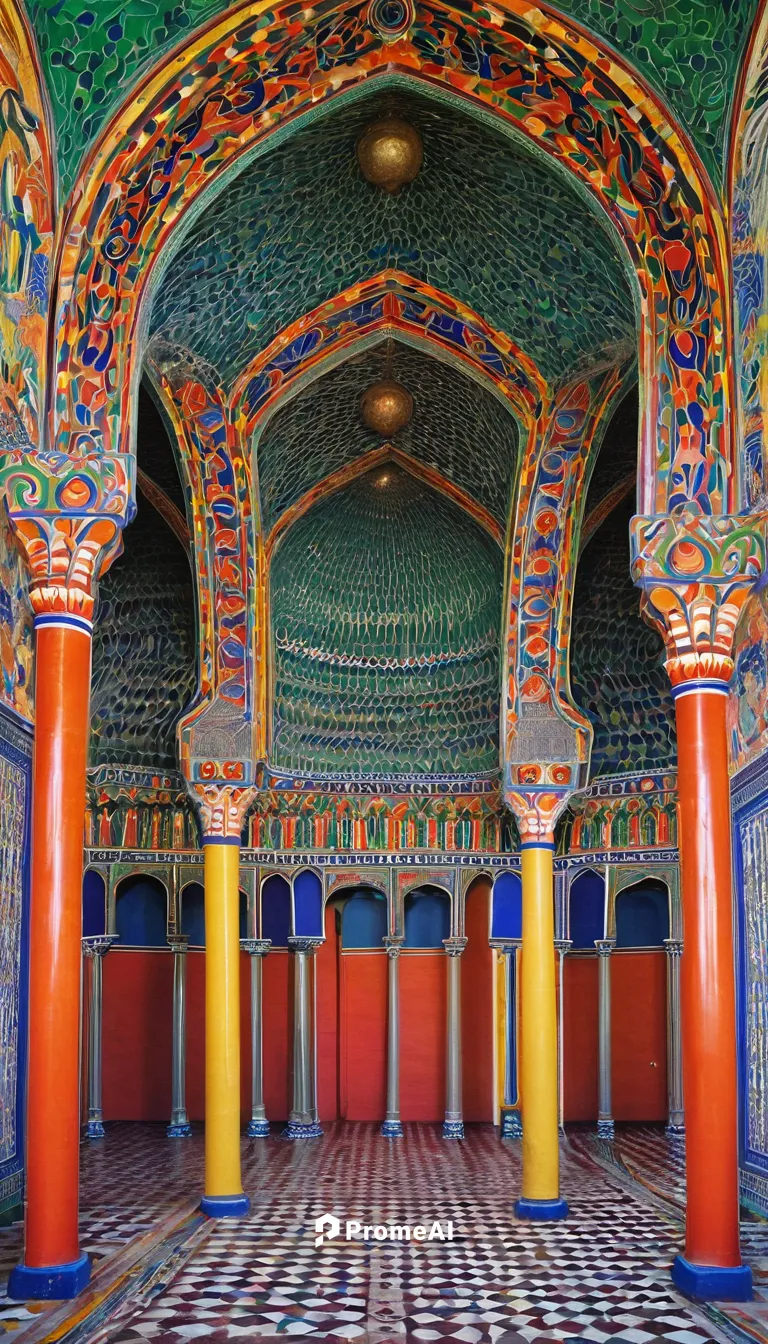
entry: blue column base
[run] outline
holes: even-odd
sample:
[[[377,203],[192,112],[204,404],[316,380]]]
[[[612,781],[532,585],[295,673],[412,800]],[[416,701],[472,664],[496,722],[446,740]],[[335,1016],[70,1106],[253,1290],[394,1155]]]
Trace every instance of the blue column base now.
[[[180,1124],[168,1124],[166,1131],[167,1138],[181,1138],[190,1137],[192,1133],[192,1129],[190,1123],[184,1123]]]
[[[323,1130],[318,1122],[305,1123],[289,1121],[283,1133],[283,1138],[290,1140],[303,1139],[311,1139],[323,1136]]]
[[[231,1196],[205,1196],[201,1199],[200,1210],[210,1218],[235,1217],[243,1216],[250,1210],[250,1199],[245,1193]]]
[[[84,1134],[87,1139],[101,1139],[105,1137],[105,1130],[102,1121],[91,1120],[86,1123]]]
[[[685,1126],[681,1125],[667,1124],[665,1127],[665,1133],[667,1137],[674,1139],[685,1137]]]
[[[442,1133],[443,1139],[464,1139],[465,1135],[463,1121],[451,1120],[445,1120],[443,1124]]]
[[[390,1138],[398,1138],[403,1137],[403,1129],[400,1121],[389,1120],[385,1120],[382,1124],[380,1133],[383,1137]]]
[[[502,1113],[501,1124],[501,1138],[509,1138],[518,1139],[523,1137],[523,1129],[521,1115],[518,1110],[507,1110]]]
[[[248,1124],[246,1131],[247,1136],[253,1138],[265,1138],[270,1136],[270,1123],[266,1120],[251,1120]]]
[[[535,1221],[553,1221],[563,1219],[568,1216],[569,1211],[567,1203],[564,1199],[560,1198],[554,1200],[532,1199],[522,1197],[515,1203],[514,1208],[515,1215],[519,1218]]]
[[[749,1266],[727,1267],[706,1266],[689,1263],[683,1256],[677,1255],[672,1265],[671,1276],[675,1286],[688,1296],[701,1301],[710,1301],[739,1302],[753,1300],[752,1272]]]
[[[613,1120],[598,1120],[597,1129],[597,1134],[598,1138],[609,1141],[613,1141],[615,1137],[615,1129]]]
[[[74,1298],[86,1287],[90,1279],[91,1267],[88,1255],[83,1255],[79,1260],[60,1265],[39,1267],[22,1264],[14,1267],[10,1273],[7,1290],[8,1297],[15,1300],[66,1300]]]

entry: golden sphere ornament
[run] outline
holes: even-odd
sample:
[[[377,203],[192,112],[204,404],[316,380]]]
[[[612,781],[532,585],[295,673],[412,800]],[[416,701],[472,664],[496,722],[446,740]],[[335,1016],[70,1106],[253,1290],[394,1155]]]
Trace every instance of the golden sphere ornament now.
[[[421,137],[416,128],[403,119],[395,116],[386,116],[370,124],[363,133],[357,145],[357,158],[363,176],[373,185],[391,193],[397,192],[401,187],[414,180],[420,170],[423,160],[423,147]]]
[[[360,406],[362,419],[366,427],[383,437],[390,438],[406,427],[410,421],[413,411],[413,398],[406,388],[394,380],[386,379],[372,385],[362,394]]]

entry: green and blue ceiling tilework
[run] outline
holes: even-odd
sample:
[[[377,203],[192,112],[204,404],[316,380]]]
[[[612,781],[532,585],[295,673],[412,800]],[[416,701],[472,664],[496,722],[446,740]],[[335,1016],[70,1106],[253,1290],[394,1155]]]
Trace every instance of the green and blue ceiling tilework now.
[[[640,594],[630,575],[629,522],[634,510],[634,495],[612,512],[587,546],[579,563],[575,586],[571,644],[571,687],[576,702],[593,722],[595,731],[592,753],[592,776],[672,766],[676,758],[674,714],[667,675],[663,666],[664,651],[661,637],[640,616]]]
[[[196,686],[195,602],[189,560],[176,538],[149,503],[139,496],[137,518],[124,532],[124,551],[101,581],[94,635],[90,742],[91,764],[118,764],[153,767],[162,770],[178,768],[175,734],[176,721],[191,700]]]
[[[225,6],[213,0],[185,0],[164,6],[147,0],[30,0],[29,12],[36,34],[53,108],[63,193],[69,192],[82,154],[143,72],[175,44]],[[607,41],[631,63],[667,101],[689,131],[716,180],[721,176],[723,147],[739,58],[745,47],[758,0],[572,0],[558,8]]]
[[[276,769],[305,774],[356,772],[369,776],[484,773],[498,769],[499,666],[503,563],[500,547],[457,506],[389,463],[363,475],[340,492],[322,499],[287,532],[272,562],[271,590],[275,698],[271,763]]]
[[[262,521],[268,531],[285,511],[323,478],[383,443],[379,436],[365,427],[360,418],[359,399],[364,390],[383,377],[393,376],[412,392],[415,407],[410,424],[392,439],[395,446],[437,471],[472,497],[506,527],[511,489],[516,473],[518,438],[517,421],[496,396],[462,372],[412,347],[387,341],[328,371],[269,419],[257,448]]]
[[[635,350],[635,309],[623,262],[609,233],[572,186],[526,148],[457,110],[409,94],[385,99],[379,94],[325,115],[256,161],[197,219],[158,285],[150,328],[173,343],[190,346],[216,368],[226,385],[285,326],[354,283],[394,267],[459,299],[518,342],[553,382],[573,371]],[[421,129],[425,164],[416,181],[392,196],[373,187],[362,178],[355,156],[356,138],[372,118],[393,106]]]

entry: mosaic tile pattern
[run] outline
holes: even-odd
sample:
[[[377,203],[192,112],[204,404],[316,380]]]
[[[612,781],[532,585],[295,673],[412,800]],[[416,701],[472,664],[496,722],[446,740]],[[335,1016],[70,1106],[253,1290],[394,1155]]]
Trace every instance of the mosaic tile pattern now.
[[[381,438],[361,424],[359,405],[360,394],[371,384],[386,376],[396,378],[414,394],[414,412],[410,424],[392,439],[393,445],[441,473],[482,505],[505,527],[509,510],[510,491],[517,460],[518,433],[516,420],[494,395],[457,370],[416,349],[394,342],[378,346],[330,371],[277,412],[267,424],[258,444],[259,485],[264,529],[269,530],[282,513],[325,476],[381,444]]]
[[[291,528],[272,560],[271,590],[275,671],[274,738],[270,761],[275,769],[303,773],[358,771],[364,774],[469,773],[494,770],[498,760],[499,656],[503,563],[500,547],[455,505],[392,465],[369,472],[338,493],[320,501]]]
[[[546,374],[554,375],[596,361],[625,342],[634,349],[635,316],[630,292],[614,242],[576,192],[521,145],[461,113],[413,96],[397,95],[397,108],[422,130],[425,164],[416,182],[391,197],[364,182],[353,149],[363,127],[393,102],[373,96],[315,122],[242,172],[221,200],[199,217],[159,285],[150,330],[182,345],[190,343],[229,381],[286,325],[353,282],[392,266],[458,297],[496,327],[514,335]],[[470,252],[466,244],[470,237],[479,243]]]
[[[591,718],[596,728],[592,751],[592,776],[672,766],[676,758],[674,714],[667,676],[663,666],[662,638],[640,617],[640,594],[631,580],[628,531],[635,500],[629,499],[612,513],[583,553],[576,577],[571,646],[571,685],[576,702]]]
[[[534,1226],[516,1221],[511,1211],[521,1180],[520,1145],[500,1142],[491,1127],[471,1126],[465,1143],[444,1145],[435,1126],[408,1124],[403,1143],[383,1143],[374,1125],[333,1125],[319,1144],[288,1145],[276,1140],[244,1147],[244,1185],[253,1199],[249,1218],[218,1223],[175,1274],[129,1300],[92,1338],[95,1344],[136,1344],[140,1341],[251,1340],[297,1335],[331,1341],[461,1340],[468,1344],[507,1344],[511,1341],[584,1340],[600,1344],[612,1338],[634,1344],[663,1340],[692,1344],[725,1338],[703,1313],[681,1299],[672,1288],[667,1270],[681,1239],[681,1222],[611,1176],[588,1151],[564,1145],[562,1178],[572,1215],[566,1223]],[[315,1249],[313,1221],[321,1211],[370,1223],[453,1221],[454,1241],[421,1243],[333,1241]],[[162,1159],[162,1145],[142,1127],[144,1160],[136,1154],[142,1176]],[[655,1136],[655,1160],[661,1172],[669,1160],[664,1137]],[[191,1175],[200,1141],[196,1134],[183,1158]],[[122,1126],[107,1141],[115,1151],[129,1127]],[[758,1251],[768,1235],[765,1227],[756,1232]]]
[[[189,562],[176,538],[146,501],[139,497],[137,519],[124,532],[124,551],[100,583],[98,611],[94,631],[91,718],[90,763],[149,765],[161,770],[177,768],[175,723],[196,689],[195,605]]]
[[[183,0],[160,9],[149,0],[135,0],[87,5],[78,0],[34,0],[29,6],[53,103],[63,193],[69,189],[80,156],[117,103],[149,63],[224,6],[213,0]],[[718,177],[730,98],[734,85],[736,68],[756,6],[756,0],[676,0],[675,5],[654,0],[573,0],[558,7],[610,42],[662,92],[691,131],[711,171]]]

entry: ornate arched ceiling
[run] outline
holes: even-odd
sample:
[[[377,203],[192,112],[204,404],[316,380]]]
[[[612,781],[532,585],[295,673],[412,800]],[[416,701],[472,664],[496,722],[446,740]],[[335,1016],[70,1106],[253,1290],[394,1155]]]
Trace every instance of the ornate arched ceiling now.
[[[424,138],[425,164],[416,181],[392,197],[370,186],[362,177],[353,150],[362,128],[394,100],[373,95],[326,114],[253,162],[197,220],[156,288],[151,323],[152,334],[192,349],[212,365],[227,385],[282,328],[351,284],[391,267],[427,282],[462,301],[518,343],[552,382],[608,358],[615,363],[636,347],[634,305],[615,239],[573,187],[525,146],[474,120],[454,102],[449,107],[410,93],[398,95],[394,105],[418,126]]]
[[[71,186],[82,153],[139,75],[191,30],[226,8],[219,0],[184,0],[164,7],[147,0],[100,0],[99,5],[81,0],[30,0],[29,11],[39,44],[56,121],[61,182],[65,194]],[[621,50],[668,103],[690,132],[716,181],[721,174],[724,141],[737,67],[757,5],[757,0],[569,0],[557,8]]]
[[[493,772],[498,768],[499,660],[503,559],[500,548],[463,510],[396,466],[388,464],[363,475],[342,490],[319,501],[285,535],[272,561],[271,596],[274,675],[273,768],[294,774],[459,775]]]
[[[268,532],[284,512],[325,477],[381,444],[381,438],[362,424],[359,403],[362,391],[388,374],[402,382],[414,395],[414,411],[410,424],[392,439],[395,446],[433,469],[466,492],[505,528],[518,455],[518,429],[510,412],[491,392],[463,373],[421,351],[395,342],[383,342],[327,372],[276,412],[268,422],[258,443],[257,460],[262,522]]]

